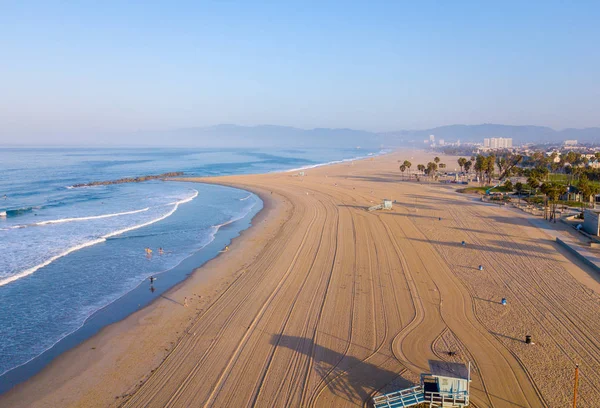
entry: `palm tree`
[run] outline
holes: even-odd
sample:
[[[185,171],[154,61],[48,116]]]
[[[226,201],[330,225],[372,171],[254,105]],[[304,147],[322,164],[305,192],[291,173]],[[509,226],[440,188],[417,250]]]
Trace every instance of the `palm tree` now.
[[[589,202],[591,197],[598,193],[598,187],[590,182],[586,174],[582,174],[579,181],[578,186],[577,186],[581,194],[584,201]],[[587,208],[587,203],[586,206]]]
[[[463,157],[460,157],[457,161],[461,169],[461,173],[462,172],[465,165],[467,161],[467,159]]]
[[[433,162],[429,162],[427,165],[426,172],[428,175],[429,176],[433,178],[438,168],[438,167],[437,163]]]
[[[495,155],[491,155],[486,158],[485,165],[485,169],[484,169],[487,176],[487,180],[488,184],[491,184],[491,181],[495,167]]]
[[[434,159],[434,161],[436,164],[440,162],[441,159],[440,158],[436,156]]]
[[[531,195],[531,190],[536,191],[540,184],[538,179],[533,175],[532,175],[527,179],[527,183],[530,188],[529,195],[530,197]]]
[[[524,190],[524,186],[521,182],[517,182],[514,187],[515,187],[515,190],[518,194],[519,206],[520,204],[520,199],[521,195]]]
[[[470,161],[466,161],[464,165],[464,170],[466,173],[470,173],[469,172],[471,168],[473,163],[469,160]]]
[[[487,161],[485,156],[479,155],[478,155],[475,162],[474,169],[477,174],[478,178],[479,178],[480,184],[482,184],[483,174],[487,167]]]
[[[547,196],[551,203],[551,213],[550,220],[554,220],[554,223],[556,223],[556,210],[559,198],[565,191],[567,187],[565,185],[555,182],[549,182],[543,184],[541,190],[542,188],[543,193]]]
[[[425,170],[425,166],[422,164],[418,164],[417,167],[418,170],[423,173]]]
[[[409,173],[409,178],[410,176],[410,169],[412,165],[412,163],[410,161],[406,160],[403,163],[404,167],[405,166]]]
[[[406,166],[403,164],[399,166],[399,168],[402,173],[403,176],[405,169],[406,171]]]

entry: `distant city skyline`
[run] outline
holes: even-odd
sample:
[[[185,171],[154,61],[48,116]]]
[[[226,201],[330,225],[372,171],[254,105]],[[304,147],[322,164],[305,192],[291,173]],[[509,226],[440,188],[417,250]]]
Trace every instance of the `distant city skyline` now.
[[[340,2],[300,4],[223,1],[207,2],[150,3],[142,5],[110,1],[88,5],[49,1],[4,3],[0,20],[0,144],[19,138],[26,142],[85,141],[93,135],[126,134],[136,143],[137,131],[169,130],[229,123],[249,126],[271,124],[304,128],[349,128],[376,132],[432,128],[443,125],[492,123],[547,126],[556,129],[600,127],[600,81],[600,53],[595,52],[600,34],[600,3],[591,1],[574,4],[552,1],[542,3],[509,1],[495,4],[475,2],[430,3]]]

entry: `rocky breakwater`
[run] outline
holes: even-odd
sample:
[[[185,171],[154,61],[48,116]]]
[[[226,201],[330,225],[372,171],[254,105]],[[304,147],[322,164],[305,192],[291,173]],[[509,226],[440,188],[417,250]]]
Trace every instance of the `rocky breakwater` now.
[[[151,175],[136,177],[131,177],[114,180],[106,181],[92,181],[94,182],[76,184],[71,187],[75,188],[86,187],[103,185],[107,185],[129,183],[135,183],[158,179],[162,179],[181,176],[185,173],[182,172],[168,172],[163,174],[155,175]]]

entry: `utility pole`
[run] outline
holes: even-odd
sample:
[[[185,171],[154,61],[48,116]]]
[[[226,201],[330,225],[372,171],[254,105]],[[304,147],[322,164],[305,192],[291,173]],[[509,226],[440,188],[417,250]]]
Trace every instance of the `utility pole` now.
[[[580,365],[576,364],[575,372],[574,387],[574,391],[573,408],[576,408],[577,406],[577,400],[578,384],[579,366]]]

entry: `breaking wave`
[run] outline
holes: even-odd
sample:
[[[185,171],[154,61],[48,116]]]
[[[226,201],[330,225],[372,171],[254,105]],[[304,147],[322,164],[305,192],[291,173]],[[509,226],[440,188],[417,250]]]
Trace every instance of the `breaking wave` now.
[[[194,190],[195,191],[193,195],[179,201],[168,204],[173,206],[173,208],[165,214],[152,220],[126,228],[106,234],[96,239],[88,241],[72,247],[61,253],[50,258],[39,264],[15,274],[0,280],[0,287],[35,273],[38,270],[50,264],[56,260],[81,249],[106,241],[106,239],[156,223],[167,218],[177,211],[180,204],[186,203],[191,201],[198,196],[198,191]],[[136,211],[140,212],[143,210],[138,210]]]

